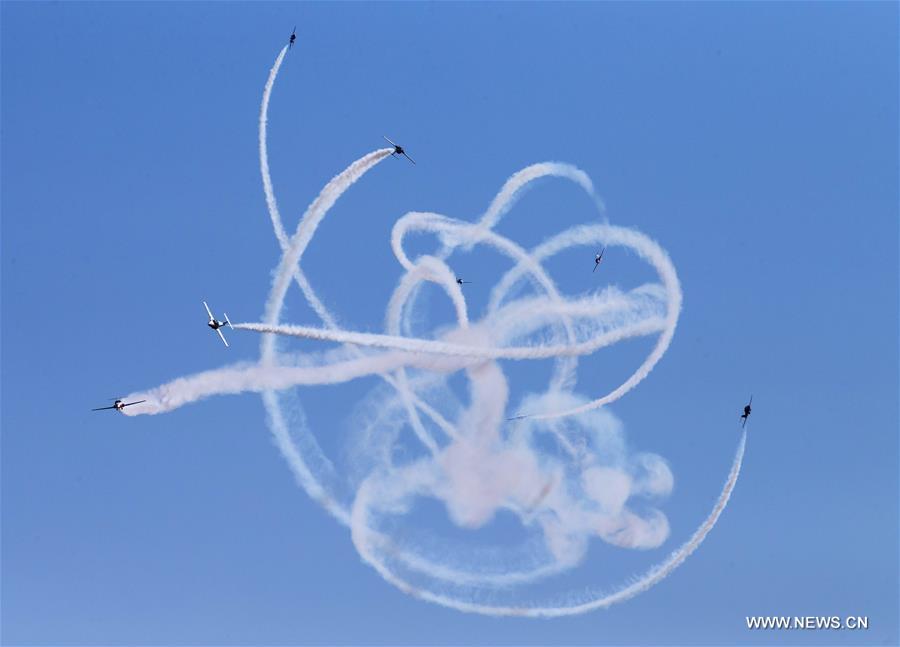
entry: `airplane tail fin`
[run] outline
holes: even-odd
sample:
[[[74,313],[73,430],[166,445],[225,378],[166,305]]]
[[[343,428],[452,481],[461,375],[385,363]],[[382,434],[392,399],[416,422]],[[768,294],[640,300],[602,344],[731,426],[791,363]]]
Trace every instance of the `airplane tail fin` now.
[[[225,319],[225,321],[232,330],[233,330],[233,327],[228,317],[227,313],[225,313],[223,312]]]

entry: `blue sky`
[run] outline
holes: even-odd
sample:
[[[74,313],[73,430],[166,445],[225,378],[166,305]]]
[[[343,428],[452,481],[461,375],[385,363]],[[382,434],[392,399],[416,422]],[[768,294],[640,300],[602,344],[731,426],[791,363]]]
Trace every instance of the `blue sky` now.
[[[891,644],[898,642],[898,8],[892,3],[766,4],[411,4],[7,3],[2,4],[2,639],[7,644]],[[722,486],[739,436],[736,415],[752,391],[755,403],[744,468],[728,508],[699,551],[655,588],[611,609],[559,620],[496,619],[464,614],[422,602],[390,586],[359,558],[348,532],[301,491],[271,439],[260,398],[252,394],[208,399],[165,415],[130,418],[88,411],[107,399],[258,354],[257,336],[234,331],[227,351],[205,327],[201,299],[245,322],[260,318],[278,253],[259,180],[256,127],[261,91],[272,63],[295,23],[299,40],[282,67],[268,116],[270,163],[281,210],[290,227],[329,178],[388,137],[405,144],[417,166],[387,159],[344,196],[304,259],[304,268],[329,305],[355,330],[380,331],[385,305],[401,272],[388,246],[391,225],[408,210],[428,210],[471,221],[481,213],[508,176],[531,163],[556,159],[575,164],[592,178],[612,223],[644,231],[670,253],[683,287],[684,307],[671,348],[648,379],[610,409],[624,422],[629,445],[665,457],[676,479],[673,493],[659,505],[671,523],[671,537],[658,549],[627,552],[593,544],[577,576],[581,586],[609,588],[656,563],[687,538],[708,512]],[[585,196],[561,181],[544,180],[517,205],[502,232],[528,246],[563,228],[597,218]],[[350,409],[375,383],[296,391],[325,449],[338,451],[347,429],[333,415]],[[749,632],[746,615],[862,615],[871,619],[868,632]],[[578,392],[597,395],[616,385],[650,343],[640,342],[587,362]],[[575,294],[593,288],[592,251],[548,265],[560,285]],[[498,263],[490,254],[461,258],[473,304],[483,304]],[[604,280],[629,286],[650,276],[631,258],[609,254]],[[288,310],[298,323],[316,323],[294,294]]]

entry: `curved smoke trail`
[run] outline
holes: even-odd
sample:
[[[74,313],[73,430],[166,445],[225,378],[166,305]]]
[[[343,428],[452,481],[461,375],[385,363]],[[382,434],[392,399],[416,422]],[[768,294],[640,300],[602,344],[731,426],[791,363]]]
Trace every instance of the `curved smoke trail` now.
[[[549,162],[532,165],[509,177],[477,223],[470,223],[432,213],[410,212],[397,221],[391,235],[391,247],[403,271],[386,309],[384,334],[341,329],[301,271],[301,260],[319,225],[342,194],[393,151],[387,147],[365,155],[329,181],[302,216],[292,236],[285,230],[271,181],[267,149],[268,104],[287,49],[281,49],[265,83],[259,121],[260,168],[268,210],[281,251],[262,321],[234,327],[262,333],[260,362],[235,365],[182,378],[133,396],[148,402],[124,411],[127,415],[158,414],[219,393],[261,392],[274,438],[301,486],[339,521],[349,526],[358,553],[387,581],[413,595],[457,610],[491,615],[549,617],[581,613],[627,599],[657,584],[696,550],[724,510],[740,472],[747,437],[742,435],[727,482],[709,516],[684,544],[639,578],[611,593],[540,604],[515,598],[521,587],[571,569],[583,559],[588,543],[596,538],[616,547],[640,549],[659,547],[670,534],[666,515],[650,505],[632,507],[642,499],[659,500],[672,490],[673,476],[664,460],[653,454],[632,452],[625,443],[621,422],[602,406],[621,398],[646,378],[672,341],[682,304],[680,285],[672,261],[657,243],[638,231],[602,223],[569,228],[528,251],[494,230],[535,180],[554,176],[576,183],[603,210],[586,173],[568,164]],[[622,246],[654,268],[660,281],[624,291],[613,288],[575,298],[564,295],[542,265],[549,257],[580,245]],[[291,387],[340,383],[376,375],[387,385],[374,390],[353,412],[356,435],[350,439],[348,458],[339,466],[324,454]],[[625,339],[659,334],[656,343],[637,369],[608,394],[588,400],[574,392],[578,359]],[[455,526],[477,530],[500,513],[516,515],[522,531],[519,544],[474,549],[401,522],[416,515],[416,506],[428,500],[441,502]],[[484,315],[474,319],[449,261],[457,249],[468,251],[481,246],[505,256],[512,264],[493,287]],[[547,390],[522,397],[513,409],[530,413],[509,418],[512,390],[500,362],[548,360],[556,362]],[[456,322],[413,335],[422,320],[419,305],[428,285],[437,287],[452,304]],[[324,327],[290,325],[279,321],[290,281],[296,282]],[[304,338],[341,345],[319,353],[302,355],[279,352],[275,336]],[[436,254],[410,258],[403,244],[410,233],[433,235],[440,244]],[[468,382],[468,399],[461,399],[447,381],[461,372]],[[405,430],[410,430],[420,449],[409,448]]]
[[[274,83],[284,58],[288,50],[288,46],[284,46],[278,55],[271,69],[265,86],[260,110],[259,127],[259,146],[260,168],[268,211],[272,220],[273,228],[282,248],[287,246],[287,238],[278,208],[269,170],[267,147],[267,137],[268,107]]]
[[[568,604],[548,606],[504,606],[470,603],[417,588],[400,578],[388,568],[373,549],[373,536],[367,532],[368,524],[363,517],[370,502],[362,497],[358,499],[352,525],[354,544],[365,560],[377,570],[382,577],[404,591],[428,601],[461,611],[493,616],[554,617],[575,615],[607,607],[629,599],[649,589],[669,575],[697,549],[715,525],[727,505],[740,473],[746,444],[746,433],[742,433],[730,471],[722,490],[709,515],[686,542],[670,554],[666,560],[652,567],[636,580],[612,593],[597,596],[592,599]]]

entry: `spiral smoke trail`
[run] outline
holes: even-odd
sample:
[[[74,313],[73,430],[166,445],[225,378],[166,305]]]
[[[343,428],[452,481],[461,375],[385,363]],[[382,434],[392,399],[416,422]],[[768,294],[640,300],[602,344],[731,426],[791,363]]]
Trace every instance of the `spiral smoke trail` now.
[[[675,480],[666,462],[656,454],[633,452],[625,441],[622,423],[604,406],[632,392],[662,358],[672,341],[682,306],[681,286],[670,258],[658,243],[636,230],[603,223],[569,227],[528,250],[495,230],[535,181],[551,176],[575,183],[604,211],[585,172],[563,162],[536,163],[510,176],[478,221],[468,222],[435,213],[409,212],[394,224],[390,245],[402,271],[386,308],[384,333],[345,330],[324,304],[301,269],[302,258],[334,203],[354,184],[393,152],[389,147],[366,154],[330,180],[302,215],[293,234],[288,234],[279,211],[268,164],[268,105],[287,50],[281,49],[265,83],[259,118],[259,158],[266,204],[281,252],[261,322],[235,324],[235,328],[261,333],[260,360],[201,372],[128,397],[147,401],[123,411],[127,415],[160,414],[213,395],[261,392],[274,438],[301,487],[349,530],[358,553],[387,581],[416,597],[462,611],[499,616],[552,617],[582,613],[628,599],[660,582],[698,548],[724,511],[739,476],[747,438],[741,437],[728,478],[708,517],[685,543],[638,578],[610,592],[536,598],[529,587],[577,567],[592,540],[625,549],[659,548],[669,536],[668,520],[655,504],[670,493]],[[566,295],[543,267],[547,259],[580,246],[626,248],[654,269],[659,281],[625,290],[615,287],[577,296]],[[346,457],[340,464],[324,455],[296,394],[298,386],[337,385],[374,375],[383,382],[350,411],[355,434],[346,439]],[[587,397],[576,393],[578,360],[627,339],[658,336],[648,355],[621,384],[606,394]],[[510,266],[492,287],[485,311],[474,317],[451,264],[454,253],[478,248],[505,256]],[[452,525],[475,533],[503,513],[519,520],[518,544],[476,546],[445,537],[415,522],[418,506],[427,501],[441,502]],[[555,362],[546,391],[516,395],[504,370],[509,362]],[[281,321],[285,298],[293,280],[323,325],[295,325]],[[452,305],[455,321],[422,331],[424,295],[430,290],[443,294]],[[297,337],[323,343],[322,352],[301,354],[280,350],[275,340]],[[410,234],[435,237],[438,252],[411,257],[404,244]],[[468,394],[462,398],[449,381],[456,375],[464,376]]]

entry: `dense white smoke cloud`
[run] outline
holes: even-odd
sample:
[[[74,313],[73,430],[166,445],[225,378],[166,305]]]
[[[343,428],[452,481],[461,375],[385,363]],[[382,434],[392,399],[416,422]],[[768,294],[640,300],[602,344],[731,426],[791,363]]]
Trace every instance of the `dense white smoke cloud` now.
[[[390,244],[399,264],[399,279],[386,307],[382,334],[341,329],[301,270],[301,261],[318,227],[340,196],[393,151],[384,148],[363,156],[330,181],[303,214],[293,235],[287,234],[277,206],[267,158],[268,103],[285,53],[281,50],[265,85],[259,120],[260,166],[267,206],[282,253],[260,323],[235,324],[235,328],[261,333],[261,360],[187,376],[131,397],[148,401],[124,411],[127,415],[159,414],[212,395],[261,391],[275,440],[301,486],[349,529],[358,553],[389,582],[418,597],[459,610],[492,615],[560,616],[584,612],[630,598],[664,578],[698,547],[724,510],[739,473],[746,440],[742,436],[730,474],[711,514],[686,543],[640,577],[609,593],[548,595],[545,583],[555,584],[582,561],[592,541],[619,549],[646,550],[661,547],[670,535],[668,519],[659,507],[673,488],[674,477],[666,461],[655,454],[635,451],[627,444],[622,423],[604,406],[628,394],[651,372],[672,341],[683,299],[675,268],[663,248],[640,232],[602,222],[569,228],[527,250],[495,230],[533,181],[550,176],[574,182],[602,209],[589,178],[577,168],[556,161],[532,165],[510,177],[478,221],[468,222],[433,213],[411,212],[396,221]],[[654,269],[659,281],[626,289],[614,287],[576,296],[566,294],[543,267],[547,259],[575,248],[626,248]],[[326,432],[333,435],[345,428],[342,455],[326,457],[300,405],[304,385],[335,385],[374,376],[382,381],[342,420],[332,420]],[[577,392],[578,359],[627,339],[657,335],[650,353],[622,383],[607,394],[584,396]],[[484,311],[473,314],[451,264],[455,251],[482,249],[506,257],[509,268],[495,280]],[[524,362],[554,362],[545,390],[526,394],[513,387],[505,370]],[[293,280],[322,323],[302,326],[280,322],[284,299]],[[451,302],[455,318],[418,334],[425,293],[436,288]],[[403,244],[410,234],[434,236],[439,244],[435,254],[411,257]],[[288,353],[275,342],[297,337],[323,342],[321,353]],[[477,540],[507,538],[500,545]]]

